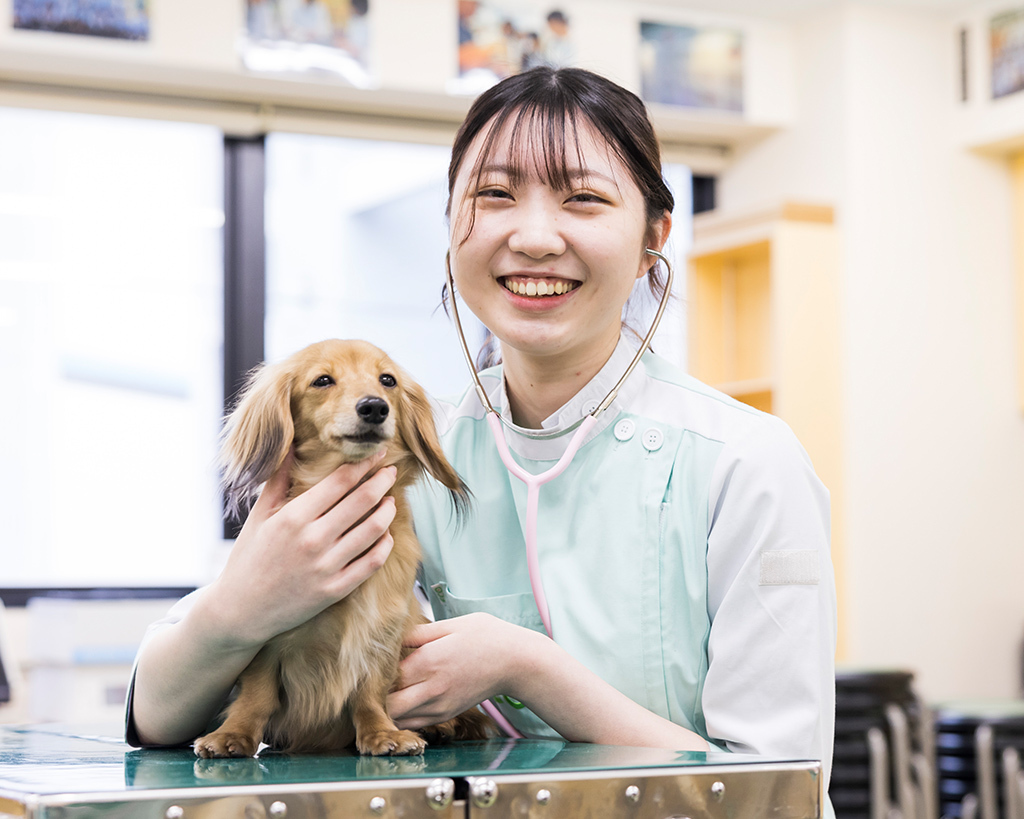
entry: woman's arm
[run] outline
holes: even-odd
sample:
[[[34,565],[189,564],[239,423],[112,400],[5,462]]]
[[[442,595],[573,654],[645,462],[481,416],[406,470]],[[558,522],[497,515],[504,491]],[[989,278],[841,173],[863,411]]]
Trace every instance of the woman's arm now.
[[[708,607],[712,622],[708,640],[709,665],[703,688],[702,704],[708,735],[733,751],[790,759],[821,759],[826,786],[832,757],[835,711],[836,594],[830,552],[830,509],[828,492],[814,473],[810,460],[789,428],[778,419],[762,415],[761,422],[725,446],[710,484],[708,552]]]
[[[504,694],[518,699],[567,740],[616,745],[706,751],[709,745],[702,737],[641,707],[596,675],[544,635],[479,612],[418,627],[407,638],[406,643],[417,648],[401,664],[400,688],[390,695],[387,708],[400,727],[413,729],[441,722],[492,696]]]
[[[360,483],[380,462],[380,456],[356,464],[344,465],[300,497],[287,501],[289,458],[265,486],[237,540],[221,576],[198,594],[194,605],[181,621],[160,629],[145,642],[138,657],[130,717],[142,744],[171,745],[189,741],[201,733],[222,706],[236,679],[267,640],[301,624],[353,591],[385,562],[393,543],[387,530],[395,514],[393,499],[385,496],[395,481],[394,467],[385,467]]]

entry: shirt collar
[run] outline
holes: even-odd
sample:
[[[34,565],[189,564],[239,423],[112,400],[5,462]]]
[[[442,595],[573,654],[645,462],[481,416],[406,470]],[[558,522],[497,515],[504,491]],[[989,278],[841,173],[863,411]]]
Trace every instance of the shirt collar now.
[[[541,423],[544,431],[565,430],[593,411],[608,394],[628,367],[636,351],[636,346],[629,341],[623,333],[611,356],[598,373],[573,398]],[[516,454],[531,460],[557,460],[565,450],[572,439],[571,433],[552,438],[533,439],[516,432],[503,424],[506,439],[510,447]],[[623,385],[614,401],[599,417],[595,426],[584,440],[584,445],[606,428],[624,407],[629,405],[640,389],[641,378],[638,373],[643,367],[643,362]],[[505,422],[512,423],[505,381],[502,377],[489,397]]]

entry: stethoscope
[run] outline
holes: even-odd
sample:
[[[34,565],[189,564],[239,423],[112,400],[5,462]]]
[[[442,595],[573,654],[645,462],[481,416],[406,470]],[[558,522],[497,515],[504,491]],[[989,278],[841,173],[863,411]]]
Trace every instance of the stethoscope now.
[[[458,314],[456,292],[451,271],[450,257],[446,258],[446,276],[453,318],[463,353],[501,459],[508,471],[527,486],[527,502],[524,533],[528,570],[532,592],[544,627],[549,637],[553,638],[549,611],[540,571],[537,543],[537,525],[540,487],[558,477],[569,465],[599,417],[615,400],[621,388],[649,348],[664,313],[671,294],[673,275],[671,264],[665,254],[646,247],[644,252],[661,260],[668,270],[665,289],[650,327],[635,355],[621,377],[594,410],[567,428],[556,430],[540,430],[523,428],[505,419],[494,409],[481,382],[466,340]],[[533,439],[549,439],[575,432],[567,448],[557,463],[546,471],[536,475],[527,472],[512,457],[502,429],[503,425],[520,435]],[[489,700],[481,705],[509,735],[518,738],[522,736],[506,719]]]

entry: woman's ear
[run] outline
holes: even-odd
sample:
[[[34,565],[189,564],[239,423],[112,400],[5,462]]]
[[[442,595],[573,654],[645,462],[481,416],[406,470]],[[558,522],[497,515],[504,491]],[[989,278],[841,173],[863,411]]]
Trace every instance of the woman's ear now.
[[[247,383],[235,408],[228,418],[223,432],[220,459],[222,486],[226,496],[229,513],[238,516],[243,505],[257,495],[260,486],[276,471],[288,453],[294,437],[294,429],[290,406],[292,374],[286,363],[258,367],[250,373]]]
[[[670,235],[672,224],[672,213],[666,210],[661,217],[653,221],[648,229],[646,248],[661,252],[665,245]],[[637,278],[641,278],[649,272],[652,266],[648,265],[642,265]]]

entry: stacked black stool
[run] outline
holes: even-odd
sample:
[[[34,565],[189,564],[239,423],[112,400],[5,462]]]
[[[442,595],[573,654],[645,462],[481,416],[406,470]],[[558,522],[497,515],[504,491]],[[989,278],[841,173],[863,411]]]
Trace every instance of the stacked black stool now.
[[[1020,760],[1024,753],[1024,701],[1005,701],[946,704],[937,708],[935,714],[936,763],[938,779],[939,806],[943,816],[952,819],[1024,819],[1024,784],[1020,772]]]
[[[913,691],[913,673],[899,670],[883,671],[839,671],[836,680],[836,735],[829,795],[838,819],[888,819],[895,808],[907,819],[937,819],[930,715]]]

